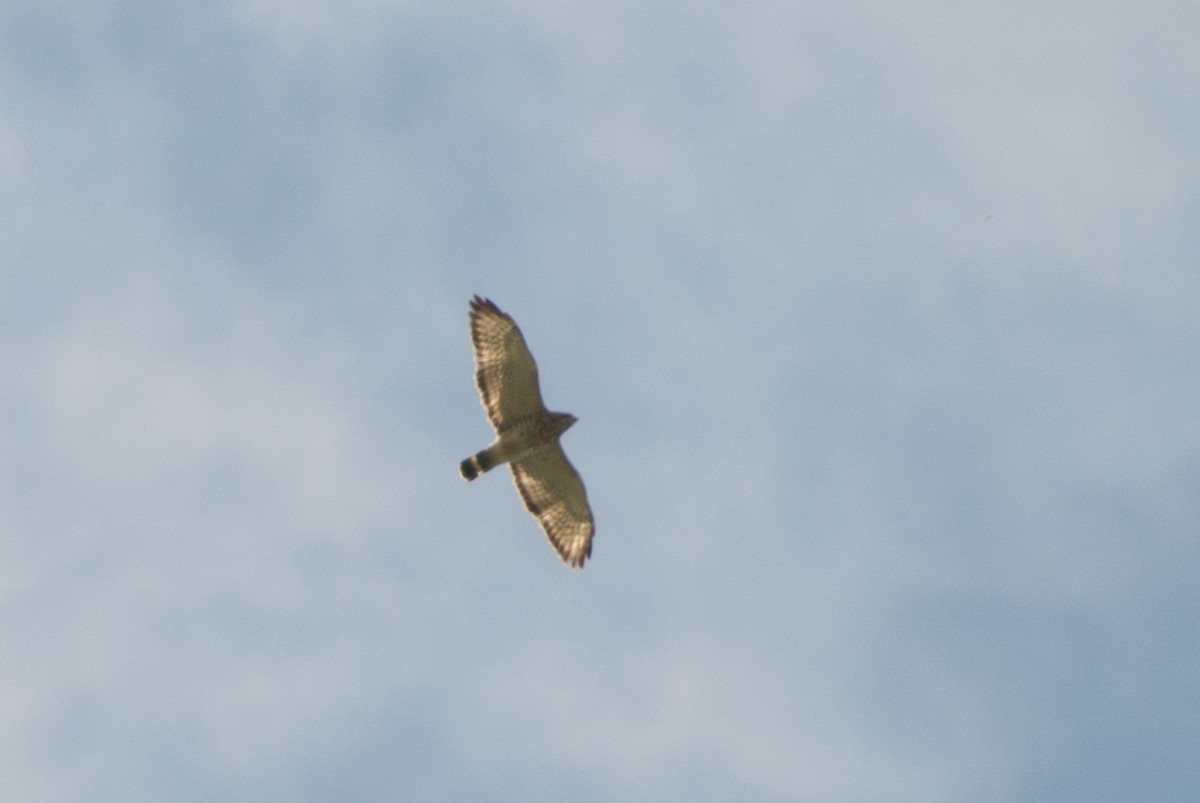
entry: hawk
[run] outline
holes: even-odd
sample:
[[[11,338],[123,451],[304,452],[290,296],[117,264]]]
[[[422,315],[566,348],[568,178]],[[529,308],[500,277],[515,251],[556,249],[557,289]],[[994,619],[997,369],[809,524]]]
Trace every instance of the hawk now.
[[[536,364],[515,321],[492,302],[477,295],[470,301],[470,327],[474,353],[476,385],[489,420],[497,435],[492,445],[461,462],[460,473],[467,482],[500,464],[509,463],[517,490],[528,512],[533,515],[563,562],[580,569],[591,553],[594,524],[582,480],[568,460],[559,443],[560,436],[577,420],[574,415],[547,411],[541,398]]]

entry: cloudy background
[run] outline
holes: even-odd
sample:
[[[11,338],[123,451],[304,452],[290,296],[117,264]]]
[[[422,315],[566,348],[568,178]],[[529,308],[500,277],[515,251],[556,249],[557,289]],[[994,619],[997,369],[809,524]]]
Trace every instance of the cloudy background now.
[[[1200,793],[1200,63],[1200,13],[1192,2],[486,2],[262,0],[193,3],[18,0],[0,5],[0,792],[3,800],[998,801],[1193,801]],[[473,292],[492,297],[519,321],[538,358],[546,401],[581,418],[564,441],[586,481],[598,524],[593,560],[582,573],[561,566],[502,472],[466,486],[455,465],[491,438],[473,387],[465,305]]]

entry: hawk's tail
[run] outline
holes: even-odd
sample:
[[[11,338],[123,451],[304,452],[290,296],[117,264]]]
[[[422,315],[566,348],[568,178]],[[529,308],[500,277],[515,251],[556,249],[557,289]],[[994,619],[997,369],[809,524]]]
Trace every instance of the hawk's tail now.
[[[486,449],[462,461],[460,465],[460,472],[465,480],[470,481],[474,479],[481,474],[486,472],[497,464],[493,458]]]

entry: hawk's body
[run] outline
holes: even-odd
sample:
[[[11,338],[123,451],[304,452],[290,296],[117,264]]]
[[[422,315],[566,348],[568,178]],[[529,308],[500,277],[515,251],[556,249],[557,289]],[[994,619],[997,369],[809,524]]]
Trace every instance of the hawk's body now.
[[[489,447],[461,462],[460,473],[468,481],[500,464],[509,462],[516,486],[527,509],[535,517],[560,557],[573,567],[581,567],[590,554],[594,526],[582,480],[566,458],[558,439],[576,420],[573,415],[547,411],[541,400],[536,365],[515,322],[490,301],[475,296],[470,304],[470,322],[476,369],[476,385],[497,438]]]

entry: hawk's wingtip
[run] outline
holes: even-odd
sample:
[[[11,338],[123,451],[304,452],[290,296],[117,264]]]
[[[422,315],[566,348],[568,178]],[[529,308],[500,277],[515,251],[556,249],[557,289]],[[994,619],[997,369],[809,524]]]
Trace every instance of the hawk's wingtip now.
[[[503,316],[503,314],[496,304],[487,297],[482,297],[475,293],[469,304],[470,309],[473,314],[477,314],[486,310]]]
[[[591,556],[591,544],[589,543],[586,548],[574,554],[564,551],[560,556],[564,562],[568,564],[573,569],[577,569],[581,570],[585,568],[585,563]]]

